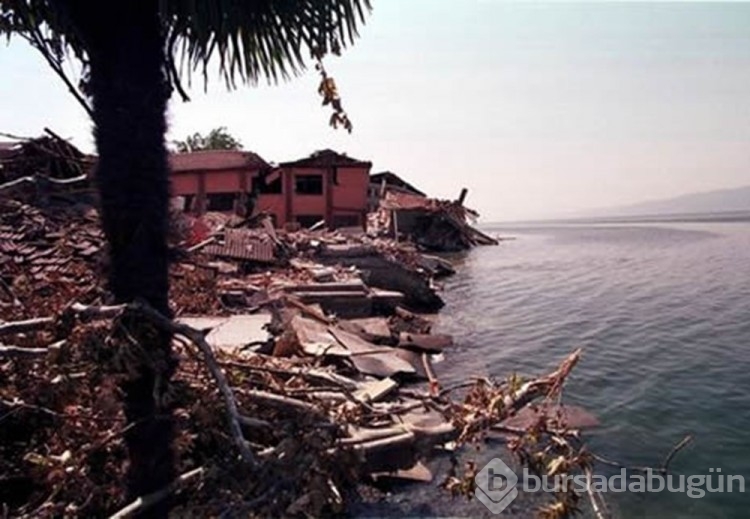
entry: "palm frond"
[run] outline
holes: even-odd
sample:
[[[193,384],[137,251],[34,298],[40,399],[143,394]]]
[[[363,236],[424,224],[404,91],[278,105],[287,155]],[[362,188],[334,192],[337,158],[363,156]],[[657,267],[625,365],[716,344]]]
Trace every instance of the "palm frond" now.
[[[371,9],[369,0],[220,0],[208,1],[186,0],[160,0],[160,11],[171,38],[181,42],[176,47],[175,61],[186,64],[186,69],[182,73],[198,70],[202,71],[205,79],[212,57],[218,60],[219,71],[229,88],[234,88],[238,81],[254,84],[264,77],[273,83],[288,78],[304,69],[307,55],[313,59],[351,44],[357,35],[359,26],[364,22],[365,13]]]
[[[338,54],[342,48],[352,44],[371,7],[370,0],[151,0],[158,3],[165,34],[167,60],[164,73],[183,98],[188,99],[181,85],[181,77],[190,80],[192,71],[202,72],[204,86],[208,84],[209,68],[215,59],[222,79],[230,89],[236,88],[238,82],[256,84],[263,78],[272,83],[287,79],[305,69],[306,61],[311,60],[318,64],[324,81],[328,79],[319,60],[328,53]],[[76,0],[0,0],[0,36],[19,36],[27,40],[40,51],[53,69],[66,83],[78,101],[90,112],[84,97],[62,71],[62,63],[70,53],[85,65],[88,59],[86,46],[67,15],[71,6],[82,7]],[[337,101],[336,112],[345,117],[334,89],[332,94],[323,95],[331,101]]]

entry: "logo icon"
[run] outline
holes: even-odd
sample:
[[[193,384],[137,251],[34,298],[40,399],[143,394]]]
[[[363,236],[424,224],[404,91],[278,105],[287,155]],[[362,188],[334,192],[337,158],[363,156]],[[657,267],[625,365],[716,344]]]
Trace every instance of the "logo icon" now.
[[[494,514],[498,514],[508,507],[518,495],[518,491],[516,487],[518,480],[517,476],[500,458],[494,458],[478,472],[475,478],[475,497],[488,508],[488,510]]]

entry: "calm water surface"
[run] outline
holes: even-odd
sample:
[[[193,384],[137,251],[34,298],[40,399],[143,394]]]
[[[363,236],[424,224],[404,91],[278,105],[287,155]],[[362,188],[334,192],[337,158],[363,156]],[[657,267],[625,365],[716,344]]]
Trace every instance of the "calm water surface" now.
[[[688,433],[696,440],[672,462],[671,469],[678,474],[707,474],[710,467],[720,467],[723,474],[738,474],[750,479],[750,221],[728,222],[577,224],[493,228],[492,233],[515,238],[496,247],[479,248],[457,259],[459,273],[444,284],[447,306],[438,319],[437,330],[453,334],[459,344],[439,367],[441,379],[447,383],[476,373],[503,377],[513,371],[529,375],[548,371],[576,347],[584,347],[584,355],[565,392],[570,403],[580,404],[598,416],[603,425],[589,434],[590,446],[599,453],[630,465],[646,464],[657,466],[675,443]],[[711,493],[698,500],[683,494],[608,494],[609,501],[618,517],[678,518],[750,517],[750,487],[747,493]],[[474,516],[482,512],[474,506],[439,505],[430,489],[405,494],[411,513]]]

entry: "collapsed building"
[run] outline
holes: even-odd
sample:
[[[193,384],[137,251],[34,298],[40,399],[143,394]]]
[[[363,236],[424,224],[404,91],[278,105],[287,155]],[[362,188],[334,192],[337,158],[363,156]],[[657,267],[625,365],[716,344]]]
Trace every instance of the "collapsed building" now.
[[[478,218],[479,214],[463,205],[468,191],[463,189],[458,199],[454,201],[431,199],[421,191],[394,173],[387,171],[371,175],[370,194],[371,212],[368,217],[368,230],[373,234],[413,243],[423,250],[438,252],[453,252],[466,250],[478,245],[498,245],[498,240],[483,233],[472,226]]]

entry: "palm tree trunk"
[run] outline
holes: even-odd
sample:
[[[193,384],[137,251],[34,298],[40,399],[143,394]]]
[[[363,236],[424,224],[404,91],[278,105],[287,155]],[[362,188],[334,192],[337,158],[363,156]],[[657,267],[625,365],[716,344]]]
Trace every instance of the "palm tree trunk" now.
[[[100,197],[101,215],[110,255],[109,287],[118,302],[144,301],[168,316],[168,252],[166,240],[168,223],[168,169],[165,143],[166,111],[169,92],[164,73],[164,40],[158,14],[158,0],[103,2],[96,0],[67,0],[68,11],[86,46],[90,61],[90,89],[93,99],[95,137],[99,158],[96,176]],[[169,336],[149,329],[127,315],[124,322],[147,351],[133,368],[133,374],[123,383],[124,409],[128,423],[135,424],[125,436],[130,459],[128,489],[130,498],[157,490],[170,482],[174,475],[171,445],[173,430],[171,415],[160,402],[174,368]],[[154,516],[164,516],[167,509],[163,507],[151,511]]]

